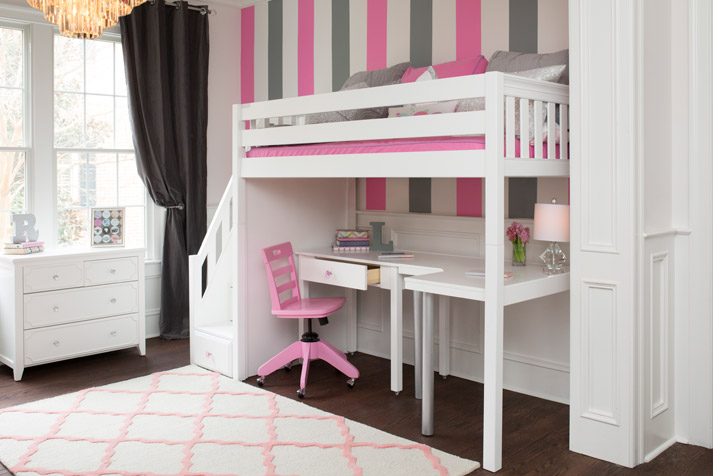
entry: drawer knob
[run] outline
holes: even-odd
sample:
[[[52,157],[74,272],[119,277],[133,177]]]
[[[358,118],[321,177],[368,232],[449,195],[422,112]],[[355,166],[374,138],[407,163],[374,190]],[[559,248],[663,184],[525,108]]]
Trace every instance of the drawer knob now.
[[[58,277],[60,276],[56,274],[52,276],[52,279],[56,281],[58,281],[60,277]]]
[[[112,268],[108,271],[112,274],[115,274],[116,273],[116,269],[114,268]]]
[[[333,274],[330,270],[326,270],[325,273],[325,278],[329,279]]]
[[[110,335],[113,337],[116,337],[117,335],[117,331],[111,331]]]
[[[58,340],[55,340],[53,343],[53,344],[55,347],[59,347],[60,343]]]
[[[54,312],[58,312],[60,308],[58,307],[60,306],[54,306],[53,309]]]
[[[212,353],[208,351],[206,351],[206,358],[210,358],[212,357]]]
[[[117,299],[115,298],[113,298],[109,301],[112,303],[116,303],[117,301]]]

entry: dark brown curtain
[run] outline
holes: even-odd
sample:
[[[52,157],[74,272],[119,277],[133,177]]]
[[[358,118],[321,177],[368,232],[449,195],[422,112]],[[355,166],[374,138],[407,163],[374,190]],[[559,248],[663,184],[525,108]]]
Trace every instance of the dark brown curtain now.
[[[162,264],[160,327],[161,336],[168,339],[185,338],[189,333],[188,256],[197,252],[206,231],[206,174],[207,85],[209,50],[208,16],[187,8],[187,2],[177,2],[175,6],[165,4],[164,0],[156,0],[154,4],[145,3],[120,20],[130,111],[138,171],[154,202],[167,209]]]

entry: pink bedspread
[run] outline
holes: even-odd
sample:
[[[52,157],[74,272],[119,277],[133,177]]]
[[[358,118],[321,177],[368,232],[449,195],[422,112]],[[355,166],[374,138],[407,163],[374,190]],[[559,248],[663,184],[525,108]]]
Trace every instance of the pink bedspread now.
[[[485,142],[483,137],[461,137],[449,136],[445,137],[398,139],[324,143],[314,144],[266,147],[254,147],[247,153],[247,157],[272,157],[322,155],[363,154],[372,154],[398,152],[442,151],[475,150],[484,149]],[[520,141],[516,139],[515,157],[520,157]],[[543,145],[543,157],[547,158],[547,146],[546,141]],[[530,155],[534,157],[534,146],[530,145]],[[556,147],[556,158],[559,159],[559,143]]]

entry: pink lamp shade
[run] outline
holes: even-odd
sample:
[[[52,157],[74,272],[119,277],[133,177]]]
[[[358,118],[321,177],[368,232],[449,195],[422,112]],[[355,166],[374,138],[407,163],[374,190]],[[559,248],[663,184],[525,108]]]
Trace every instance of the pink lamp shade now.
[[[541,203],[536,203],[534,214],[534,230],[533,237],[535,240],[552,242],[569,242],[569,205],[551,203],[553,204]]]

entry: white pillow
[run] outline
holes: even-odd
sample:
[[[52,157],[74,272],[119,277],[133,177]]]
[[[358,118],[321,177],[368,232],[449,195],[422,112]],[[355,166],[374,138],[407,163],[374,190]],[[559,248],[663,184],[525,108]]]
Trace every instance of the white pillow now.
[[[414,82],[427,81],[438,79],[438,76],[436,72],[433,67],[434,66],[429,66],[427,70],[417,78]]]
[[[511,74],[527,78],[551,82],[558,82],[567,65],[556,65],[541,68],[506,74]],[[478,111],[485,109],[485,97],[468,99],[459,101],[455,112]],[[531,101],[529,104],[529,141],[534,143],[534,105]],[[520,138],[520,110],[519,101],[516,101],[515,108],[515,126],[516,136]],[[547,128],[546,119],[546,108],[542,107],[543,136],[543,140],[547,140],[546,133]]]
[[[402,117],[448,113],[454,112],[458,104],[458,101],[448,101],[446,102],[441,102],[424,104],[408,105],[397,107],[388,108],[388,117]]]

